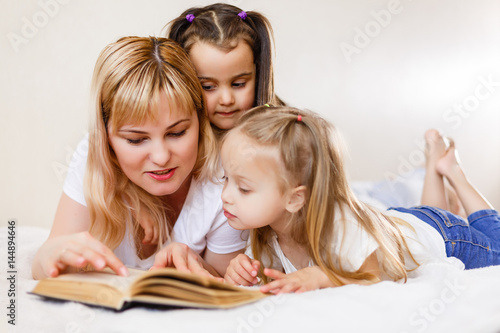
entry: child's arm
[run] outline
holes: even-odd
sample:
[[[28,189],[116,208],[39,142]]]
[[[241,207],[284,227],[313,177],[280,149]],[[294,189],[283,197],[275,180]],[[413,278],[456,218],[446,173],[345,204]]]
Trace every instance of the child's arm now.
[[[248,286],[255,285],[258,281],[257,274],[260,267],[260,262],[257,260],[251,258],[244,254],[240,254],[232,259],[229,264],[226,271],[224,278],[226,282],[231,284],[238,285]]]
[[[264,274],[275,280],[259,288],[264,293],[270,292],[275,294],[288,293],[292,292],[299,293],[312,290],[339,286],[328,278],[327,274],[318,266],[311,266],[289,274],[285,274],[279,271],[272,269],[264,268]],[[373,252],[364,262],[358,272],[369,272],[380,278],[380,273],[379,264],[375,252]],[[344,284],[371,284],[367,281],[350,279],[339,276],[335,276]]]

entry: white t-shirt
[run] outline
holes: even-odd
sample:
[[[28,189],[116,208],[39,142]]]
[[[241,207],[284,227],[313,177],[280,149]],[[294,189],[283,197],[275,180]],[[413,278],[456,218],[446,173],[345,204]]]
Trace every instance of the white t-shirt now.
[[[213,252],[222,254],[234,252],[245,247],[248,233],[233,229],[228,223],[223,213],[221,195],[223,185],[210,182],[202,182],[192,179],[189,191],[179,216],[173,228],[172,241],[184,243],[199,254],[206,248]],[[88,151],[88,135],[79,144],[77,149],[73,155],[63,189],[64,193],[77,202],[86,206],[83,190],[83,179]],[[154,255],[143,260],[138,257],[134,241],[129,229],[120,245],[114,251],[117,256],[127,266],[145,269],[151,267],[154,261]]]
[[[353,272],[358,270],[365,261],[368,256],[378,249],[378,244],[375,239],[371,236],[360,226],[350,210],[346,209],[344,215],[347,223],[343,224],[338,221],[341,217],[340,212],[337,213],[334,223],[334,234],[332,248],[331,248],[333,260],[337,262],[337,258],[342,258],[342,268],[347,271]],[[436,262],[446,262],[464,270],[464,265],[459,259],[452,257],[447,257],[444,242],[442,238],[436,230],[423,221],[410,214],[391,210],[383,212],[387,215],[398,217],[407,222],[416,230],[414,231],[407,227],[402,226],[401,229],[406,239],[410,251],[417,262],[421,265]],[[276,255],[273,259],[273,268],[278,269],[282,268],[286,274],[291,273],[297,270],[284,254],[280,247],[276,237],[272,237],[270,245],[273,249]],[[406,270],[414,269],[416,266],[408,253],[405,253]],[[415,273],[410,272],[409,276],[415,275]],[[309,266],[314,265],[310,261]],[[382,256],[378,256],[380,261]],[[250,254],[247,248],[247,254]]]

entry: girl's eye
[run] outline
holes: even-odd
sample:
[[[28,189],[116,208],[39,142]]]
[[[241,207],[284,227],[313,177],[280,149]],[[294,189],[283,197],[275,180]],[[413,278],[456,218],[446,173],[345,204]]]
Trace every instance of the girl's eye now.
[[[241,193],[246,194],[250,192],[250,190],[246,189],[240,187],[239,190]]]
[[[246,83],[247,82],[236,82],[232,84],[233,86],[233,87],[237,88],[241,88],[245,87]]]
[[[137,139],[127,139],[129,138],[126,139],[128,143],[133,145],[137,145],[143,142],[144,140],[143,138]]]
[[[206,91],[210,91],[215,89],[215,85],[211,84],[202,84],[202,89]]]
[[[175,137],[179,137],[183,136],[186,132],[186,130],[184,130],[177,132],[169,133],[168,136]]]

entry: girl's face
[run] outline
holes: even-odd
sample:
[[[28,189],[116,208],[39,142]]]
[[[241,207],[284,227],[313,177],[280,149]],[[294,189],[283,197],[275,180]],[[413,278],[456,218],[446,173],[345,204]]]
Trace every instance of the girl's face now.
[[[236,122],[243,112],[254,106],[256,74],[252,50],[246,42],[240,40],[235,48],[228,51],[208,43],[200,42],[196,42],[191,48],[189,55],[195,67],[202,86],[205,92],[209,119],[212,124],[221,129],[230,129],[234,127]]]
[[[156,121],[149,120],[140,125],[134,124],[128,124],[118,128],[115,132],[109,131],[109,143],[116,155],[119,165],[127,177],[135,184],[151,194],[158,196],[166,196],[175,194],[179,189],[189,186],[190,176],[197,159],[199,128],[198,118],[195,112],[188,112],[172,109],[166,95],[163,94],[158,104],[158,117]]]
[[[221,151],[221,156],[225,179],[224,188],[221,196],[223,203],[224,213],[233,228],[241,230],[263,227],[269,225],[275,230],[283,230],[286,213],[287,194],[282,192],[279,186],[278,177],[281,167],[277,149],[257,145],[246,136],[237,131],[232,131],[225,139]]]

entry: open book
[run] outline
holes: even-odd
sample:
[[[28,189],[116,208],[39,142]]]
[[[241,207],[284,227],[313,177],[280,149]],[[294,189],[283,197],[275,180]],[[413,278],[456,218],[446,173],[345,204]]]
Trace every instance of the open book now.
[[[129,277],[118,276],[109,269],[101,272],[93,271],[67,274],[63,274],[55,278],[49,278],[39,281],[31,293],[51,298],[74,301],[121,310],[134,303],[142,303],[185,307],[208,308],[228,308],[253,302],[267,296],[257,290],[233,286],[205,277],[189,273],[181,272],[172,268],[165,268],[152,271],[143,271],[129,268]]]

